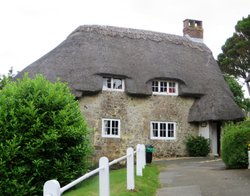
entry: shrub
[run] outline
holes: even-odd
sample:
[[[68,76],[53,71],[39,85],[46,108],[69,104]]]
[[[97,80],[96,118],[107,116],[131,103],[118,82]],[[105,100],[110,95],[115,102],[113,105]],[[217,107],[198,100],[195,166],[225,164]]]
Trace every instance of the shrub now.
[[[26,74],[23,79],[7,84],[0,92],[0,189],[0,195],[23,195],[41,195],[44,182],[51,179],[57,179],[62,186],[68,183],[86,171],[87,165],[87,160],[91,152],[88,129],[80,111],[78,103],[65,84],[58,82],[53,84],[40,75],[32,80]]]
[[[232,124],[227,124],[224,128],[224,134],[222,140],[222,159],[228,168],[247,168],[248,164],[248,152],[247,154],[248,148],[248,143],[250,143],[250,121],[248,120],[243,122],[235,124],[231,123]]]
[[[186,145],[189,156],[195,156],[193,157],[202,156],[207,156],[210,151],[210,149],[209,140],[205,138],[202,136],[189,136],[186,141]]]

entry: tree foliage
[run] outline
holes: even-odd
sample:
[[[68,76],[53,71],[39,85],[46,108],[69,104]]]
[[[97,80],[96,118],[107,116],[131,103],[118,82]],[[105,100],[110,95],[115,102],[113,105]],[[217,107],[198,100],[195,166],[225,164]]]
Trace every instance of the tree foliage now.
[[[237,81],[235,78],[226,74],[225,73],[224,77],[228,85],[234,96],[234,100],[237,104],[240,107],[246,111],[249,111],[250,109],[250,100],[245,98],[244,99],[244,94],[242,88],[242,87]]]
[[[6,75],[0,75],[0,91],[4,86],[8,85],[6,84],[8,83],[12,80],[14,76],[13,72],[13,68],[11,68],[8,73],[6,77]]]
[[[53,179],[57,179],[62,186],[68,183],[86,171],[87,167],[87,161],[91,151],[88,129],[80,111],[78,103],[65,84],[58,82],[52,84],[39,75],[35,79],[31,79],[26,75],[23,79],[15,82],[8,83],[0,92],[0,189],[0,195],[13,195],[17,196],[34,195],[42,195],[43,184],[48,180]]]
[[[223,53],[219,54],[218,57],[218,61],[221,69],[223,73],[226,73],[233,76],[237,78],[240,77],[246,79],[250,70],[250,15],[247,16],[249,17],[243,19],[239,21],[235,27],[235,32],[232,37],[228,38],[222,48]]]

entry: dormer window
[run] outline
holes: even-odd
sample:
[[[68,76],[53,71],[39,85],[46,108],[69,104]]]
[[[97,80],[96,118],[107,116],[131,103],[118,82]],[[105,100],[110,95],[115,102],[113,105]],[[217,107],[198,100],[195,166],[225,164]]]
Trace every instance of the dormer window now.
[[[152,82],[152,90],[153,94],[172,95],[177,96],[178,94],[178,83],[173,81],[163,81],[155,80],[153,81]]]
[[[107,90],[120,91],[124,91],[124,80],[120,78],[104,77],[103,80],[103,90]]]

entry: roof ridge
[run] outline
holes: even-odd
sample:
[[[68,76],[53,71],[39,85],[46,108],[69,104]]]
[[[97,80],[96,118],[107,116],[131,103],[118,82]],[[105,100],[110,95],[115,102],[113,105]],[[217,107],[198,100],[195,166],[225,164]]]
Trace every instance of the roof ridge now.
[[[69,35],[68,38],[71,37],[80,32],[95,32],[106,36],[117,37],[115,36],[126,37],[132,39],[140,39],[149,40],[157,42],[167,41],[173,43],[177,45],[183,45],[190,48],[197,49],[202,52],[207,52],[211,53],[210,49],[203,43],[201,43],[195,42],[183,36],[152,31],[129,28],[119,27],[110,26],[94,25],[84,25],[80,26]]]

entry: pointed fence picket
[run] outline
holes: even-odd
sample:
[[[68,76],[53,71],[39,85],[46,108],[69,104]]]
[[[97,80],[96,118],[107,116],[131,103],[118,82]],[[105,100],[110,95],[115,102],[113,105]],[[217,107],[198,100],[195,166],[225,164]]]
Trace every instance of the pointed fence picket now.
[[[96,169],[89,172],[77,179],[63,187],[60,187],[60,183],[56,180],[50,180],[46,182],[45,183],[43,189],[43,196],[61,196],[62,193],[79,183],[93,175],[99,173],[99,196],[109,196],[110,194],[109,172],[109,168],[110,166],[126,159],[127,165],[127,190],[134,190],[135,188],[134,165],[134,154],[136,154],[136,175],[138,176],[142,176],[143,174],[143,167],[144,169],[146,164],[145,157],[145,145],[141,144],[137,144],[135,152],[131,147],[127,149],[126,154],[126,155],[114,160],[110,162],[109,161],[107,157],[101,157],[99,160],[99,168]]]

